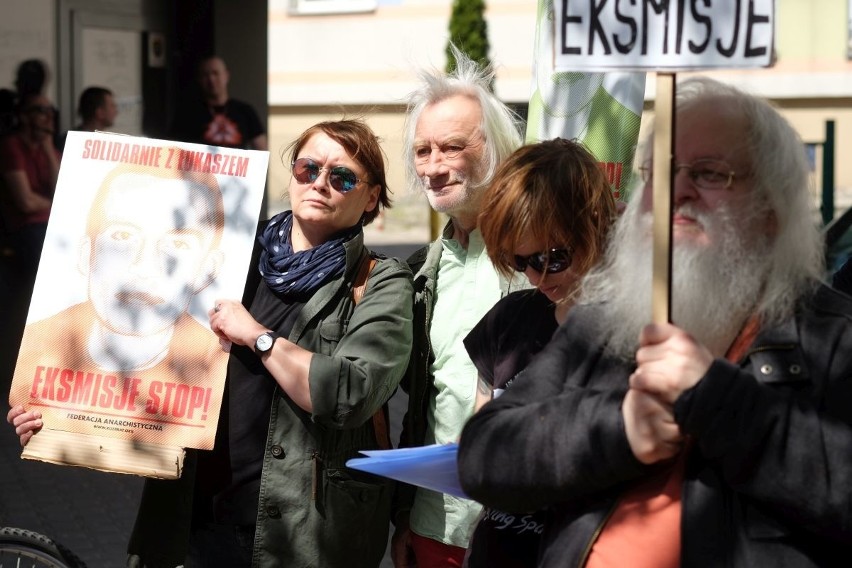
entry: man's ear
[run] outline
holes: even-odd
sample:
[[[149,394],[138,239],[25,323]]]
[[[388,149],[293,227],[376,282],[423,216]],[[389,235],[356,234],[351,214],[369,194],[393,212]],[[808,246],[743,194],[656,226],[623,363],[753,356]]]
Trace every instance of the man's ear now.
[[[193,282],[192,291],[193,294],[198,294],[212,283],[217,277],[224,261],[224,253],[219,249],[215,249],[208,252],[199,269],[198,275]]]
[[[92,251],[92,241],[89,236],[85,236],[80,239],[78,261],[78,270],[84,277],[88,278],[91,269]]]

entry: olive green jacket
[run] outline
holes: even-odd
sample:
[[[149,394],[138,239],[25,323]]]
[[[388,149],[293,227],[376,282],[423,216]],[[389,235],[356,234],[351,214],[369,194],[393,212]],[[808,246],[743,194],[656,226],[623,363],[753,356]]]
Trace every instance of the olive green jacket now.
[[[385,551],[389,525],[392,481],[347,469],[344,464],[361,450],[378,448],[371,418],[393,394],[408,364],[412,338],[412,279],[410,269],[397,259],[380,258],[369,276],[366,290],[356,309],[351,290],[362,256],[368,253],[361,235],[346,243],[346,274],[320,288],[304,306],[288,339],[313,353],[309,377],[313,414],[302,410],[277,388],[273,399],[262,472],[252,566],[260,568],[283,567],[378,567]],[[189,457],[181,481],[148,480],[128,553],[144,559],[138,566],[171,568],[182,563],[189,532],[195,464]]]

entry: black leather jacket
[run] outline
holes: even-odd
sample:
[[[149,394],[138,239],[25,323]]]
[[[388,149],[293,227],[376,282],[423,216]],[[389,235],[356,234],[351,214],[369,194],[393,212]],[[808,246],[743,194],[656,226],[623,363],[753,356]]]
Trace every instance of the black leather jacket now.
[[[682,431],[694,439],[685,474],[682,497],[681,566],[799,567],[849,565],[852,543],[852,299],[822,285],[814,293],[800,302],[795,316],[779,326],[762,329],[738,365],[717,359],[699,383],[682,394],[675,404],[675,418]],[[484,407],[466,426],[460,441],[459,462],[462,485],[473,498],[493,507],[511,511],[549,508],[553,516],[547,526],[539,566],[583,566],[593,542],[625,486],[653,469],[635,460],[625,436],[621,408],[633,364],[603,356],[597,315],[600,305],[575,308],[552,342],[502,396]]]

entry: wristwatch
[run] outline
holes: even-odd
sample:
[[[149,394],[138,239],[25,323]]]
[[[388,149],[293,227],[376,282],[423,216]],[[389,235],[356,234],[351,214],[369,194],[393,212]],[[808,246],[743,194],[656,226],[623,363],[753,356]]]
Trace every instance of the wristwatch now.
[[[269,352],[272,348],[276,339],[280,336],[273,331],[267,331],[257,337],[254,347],[255,353],[259,355],[262,355]]]

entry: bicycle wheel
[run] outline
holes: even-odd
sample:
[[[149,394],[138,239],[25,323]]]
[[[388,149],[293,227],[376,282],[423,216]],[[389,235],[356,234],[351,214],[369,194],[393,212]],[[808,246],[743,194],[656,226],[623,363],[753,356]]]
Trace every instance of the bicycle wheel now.
[[[86,564],[68,549],[55,541],[43,535],[27,530],[3,526],[0,530],[0,568],[86,568]]]

